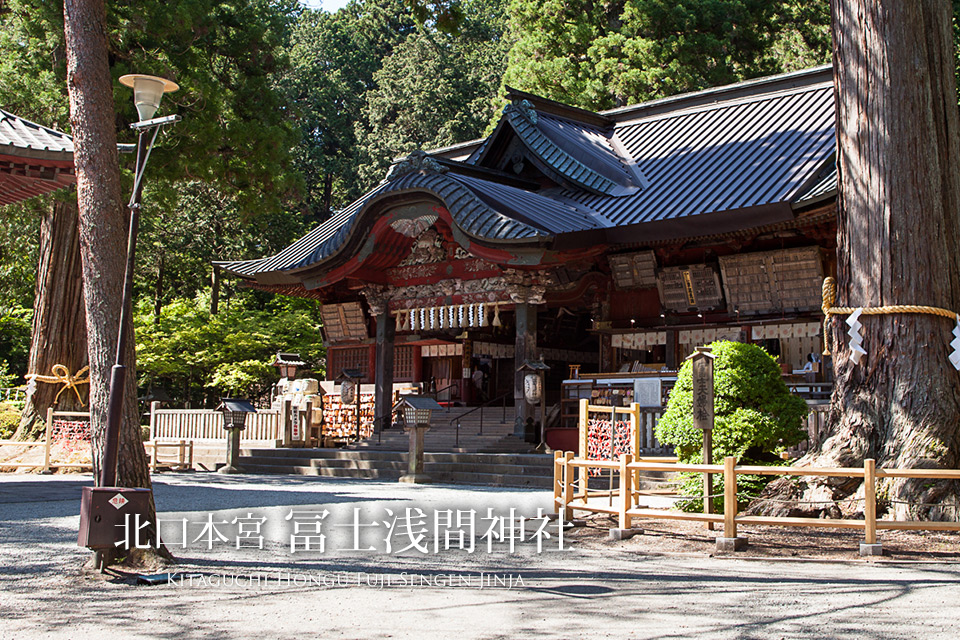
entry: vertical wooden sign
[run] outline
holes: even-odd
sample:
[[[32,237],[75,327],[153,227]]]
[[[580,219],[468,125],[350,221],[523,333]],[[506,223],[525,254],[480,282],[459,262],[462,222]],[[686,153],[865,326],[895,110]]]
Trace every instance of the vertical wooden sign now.
[[[693,410],[694,426],[706,432],[712,431],[714,424],[714,401],[713,356],[710,347],[697,347],[696,352],[689,357],[692,361],[693,400]]]
[[[697,347],[695,353],[687,358],[692,360],[693,423],[695,427],[703,431],[703,464],[712,464],[712,432],[714,424],[714,394],[713,363],[714,357],[709,346]],[[704,477],[704,513],[709,514],[713,512],[712,498],[707,497],[712,494],[712,474],[706,473]],[[713,530],[713,523],[708,523],[708,529]]]

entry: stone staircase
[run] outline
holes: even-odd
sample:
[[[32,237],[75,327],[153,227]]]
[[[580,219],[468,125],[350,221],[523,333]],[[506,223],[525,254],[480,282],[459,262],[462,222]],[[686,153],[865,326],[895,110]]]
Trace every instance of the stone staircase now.
[[[245,473],[306,475],[311,476],[395,481],[407,471],[407,456],[406,452],[368,449],[257,449],[243,451],[240,462],[241,471]],[[425,453],[425,472],[436,483],[463,484],[534,488],[548,490],[552,489],[553,456],[540,454],[462,453]]]
[[[425,473],[438,483],[447,483],[552,489],[553,455],[535,453],[534,446],[513,435],[514,407],[486,407],[481,431],[480,412],[462,407],[452,407],[448,410],[433,413],[430,430],[425,434]],[[244,449],[240,461],[241,470],[248,473],[287,474],[394,481],[406,472],[409,437],[401,428],[390,428],[372,438],[337,449]]]
[[[501,407],[485,407],[481,432],[480,412],[470,407],[452,407],[448,410],[436,412],[432,415],[431,427],[424,436],[424,452],[452,453],[534,453],[534,446],[514,436],[514,407],[507,407],[505,413]],[[409,436],[400,428],[394,427],[385,430],[369,439],[349,445],[345,449],[352,450],[407,451],[409,447]],[[458,437],[457,428],[458,421],[460,425]]]
[[[508,406],[505,415],[501,407],[485,408],[481,435],[479,411],[456,407],[432,414],[432,427],[425,435],[425,472],[436,483],[533,488],[551,491],[553,479],[553,454],[536,454],[534,446],[513,435],[514,409]],[[243,473],[304,475],[309,476],[395,481],[407,471],[408,435],[399,428],[391,428],[364,441],[341,448],[319,449],[242,449],[239,465]],[[606,478],[590,478],[590,488],[606,488]],[[457,435],[457,418],[460,423],[459,439]],[[652,474],[666,478],[671,474]],[[655,481],[647,488],[655,488]]]

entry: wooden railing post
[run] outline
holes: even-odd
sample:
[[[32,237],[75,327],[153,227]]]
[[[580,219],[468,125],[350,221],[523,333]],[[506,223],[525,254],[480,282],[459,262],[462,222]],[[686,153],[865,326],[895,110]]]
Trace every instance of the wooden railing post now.
[[[292,433],[291,410],[291,400],[287,399],[282,401],[281,408],[281,416],[280,416],[282,431],[282,446],[285,448],[289,448],[292,444]]]
[[[44,447],[44,463],[42,473],[50,473],[51,444],[53,420],[53,407],[48,407],[46,414],[45,436]]]
[[[560,513],[559,500],[562,493],[561,489],[563,481],[563,474],[562,461],[564,452],[558,450],[554,452],[553,481],[553,500],[551,513]]]
[[[568,521],[573,520],[573,509],[571,505],[573,501],[574,477],[573,471],[574,467],[569,463],[573,458],[573,452],[565,452],[563,460],[563,481],[564,485],[563,490],[563,520]]]
[[[865,541],[868,545],[876,543],[876,486],[875,463],[875,459],[865,459],[864,464],[864,493]]]
[[[152,442],[151,459],[151,473],[156,473],[158,465],[159,450],[159,444],[156,440]]]
[[[185,464],[186,455],[186,451],[187,445],[185,440],[180,440],[180,444],[178,452],[178,465],[182,470]]]
[[[194,458],[194,441],[189,441],[188,445],[189,449],[188,454],[188,462],[189,464],[188,469],[192,470],[193,466]]]
[[[588,432],[589,400],[585,398],[581,398],[579,402],[578,427],[578,443],[579,449],[577,454],[580,458],[587,459],[588,455],[587,447],[588,443]]]
[[[736,516],[738,511],[736,473],[735,468],[736,462],[736,458],[728,455],[724,460],[724,537],[729,538],[737,538]]]
[[[736,469],[736,457],[726,456],[724,460],[723,478],[724,482],[724,536],[716,538],[716,546],[718,551],[725,552],[733,552],[741,550],[747,546],[747,538],[738,536],[736,518],[738,511]]]
[[[640,456],[641,439],[640,436],[641,427],[640,414],[640,405],[634,402],[629,405],[629,418],[631,426],[632,454],[635,458]]]
[[[631,517],[628,512],[632,505],[632,488],[631,471],[629,466],[633,459],[632,454],[622,454],[620,461],[620,499],[618,525],[621,530],[631,529]]]

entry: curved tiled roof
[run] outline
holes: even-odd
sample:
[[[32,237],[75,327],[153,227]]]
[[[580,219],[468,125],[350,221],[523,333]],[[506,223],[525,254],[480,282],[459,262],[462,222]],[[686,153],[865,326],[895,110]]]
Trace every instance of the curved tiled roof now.
[[[413,192],[427,194],[443,202],[461,231],[483,242],[572,247],[605,240],[611,244],[692,237],[702,232],[720,233],[793,220],[792,208],[832,197],[837,179],[828,166],[836,148],[832,75],[826,67],[666,99],[597,115],[517,92],[496,130],[465,162],[437,161],[421,153],[395,166],[387,180],[280,253],[260,260],[217,263],[242,277],[261,277],[268,273],[287,278],[330,259],[346,246],[348,240],[373,222],[363,217],[377,204],[392,196]],[[545,179],[537,183],[498,170],[512,142],[509,135],[520,141]],[[586,230],[600,230],[601,234],[575,235]]]
[[[73,185],[76,181],[73,166],[73,141],[68,135],[26,120],[0,109],[0,205],[10,204]]]
[[[66,134],[40,125],[19,117],[0,109],[0,153],[16,151],[16,155],[23,157],[50,158],[56,157],[68,161],[72,160],[73,146],[72,139]]]
[[[330,258],[344,246],[370,207],[387,196],[408,192],[416,192],[434,196],[443,203],[460,229],[468,235],[487,240],[506,242],[540,241],[555,235],[609,226],[610,222],[588,211],[581,210],[574,204],[555,200],[517,188],[451,172],[440,173],[418,169],[387,180],[283,251],[271,257],[247,261],[217,262],[218,267],[246,278],[273,271],[295,271],[309,267]]]

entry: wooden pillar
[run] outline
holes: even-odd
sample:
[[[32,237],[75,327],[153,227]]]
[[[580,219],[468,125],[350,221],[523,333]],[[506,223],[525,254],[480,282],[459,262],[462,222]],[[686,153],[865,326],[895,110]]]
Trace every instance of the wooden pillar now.
[[[675,371],[679,369],[677,353],[678,349],[678,338],[677,331],[673,330],[667,330],[666,333],[665,356],[665,365],[667,370]]]
[[[600,343],[598,372],[601,373],[615,371],[615,356],[612,344],[612,336],[608,334],[600,334],[599,339]]]
[[[515,407],[516,411],[514,435],[529,442],[533,442],[535,438],[532,426],[527,430],[527,418],[533,416],[534,411],[532,406],[527,403],[524,397],[523,382],[524,374],[518,370],[526,360],[536,359],[537,341],[537,307],[529,302],[518,302],[515,307],[515,327],[516,331],[515,346],[514,371],[515,380],[514,389]]]
[[[413,368],[412,383],[418,383],[423,382],[423,373],[422,350],[422,346],[412,346],[412,358]]]
[[[382,429],[390,426],[391,415],[393,403],[392,393],[394,373],[394,349],[396,321],[387,308],[377,316],[376,329],[375,401],[375,429]]]

